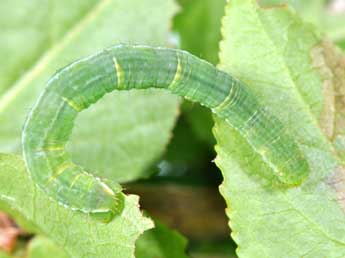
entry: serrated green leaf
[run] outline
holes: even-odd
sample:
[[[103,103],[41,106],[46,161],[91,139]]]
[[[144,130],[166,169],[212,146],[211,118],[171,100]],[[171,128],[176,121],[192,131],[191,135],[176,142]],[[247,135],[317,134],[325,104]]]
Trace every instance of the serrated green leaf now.
[[[26,115],[49,78],[56,70],[79,58],[111,45],[122,43],[137,43],[153,45],[166,45],[170,20],[176,9],[173,0],[164,1],[156,0],[135,0],[123,1],[119,0],[77,1],[50,1],[44,4],[40,1],[15,0],[2,2],[0,6],[1,13],[6,13],[11,19],[2,19],[0,25],[7,33],[1,34],[2,42],[14,42],[10,48],[3,47],[0,53],[2,66],[7,68],[7,59],[11,60],[10,70],[14,73],[8,73],[8,77],[0,88],[4,90],[0,96],[0,152],[21,152],[20,135]],[[103,99],[90,110],[83,112],[78,118],[70,146],[74,160],[89,170],[116,180],[126,181],[149,175],[142,172],[160,156],[170,137],[170,133],[177,115],[178,98],[162,91],[152,90],[148,92],[131,92],[113,93]],[[35,16],[25,14],[25,7],[29,10],[35,10]],[[7,74],[8,70],[4,68],[0,73]]]
[[[109,258],[128,258],[133,257],[134,253],[136,239],[146,230],[153,227],[153,223],[148,218],[144,218],[138,207],[138,196],[130,195],[125,198],[125,207],[122,213],[108,224],[100,222],[88,216],[88,215],[73,211],[58,204],[47,196],[42,190],[38,189],[29,177],[26,171],[24,163],[20,157],[13,155],[2,154],[0,157],[0,209],[7,209],[10,214],[15,211],[23,216],[27,220],[35,224],[42,234],[47,236],[66,252],[69,256],[74,258],[87,257],[92,258],[96,257]]]
[[[149,230],[142,234],[136,243],[135,254],[136,258],[187,258],[185,251],[187,240],[177,232],[170,229],[162,223],[156,221],[154,229]],[[31,240],[28,247],[28,258],[70,258],[61,248],[59,248],[48,238],[42,236],[38,236]]]
[[[216,148],[218,155],[216,161],[224,176],[224,182],[221,187],[221,192],[226,200],[228,207],[227,212],[232,230],[232,236],[238,245],[237,254],[241,257],[270,257],[274,258],[287,257],[345,257],[345,215],[342,206],[342,192],[341,187],[344,183],[343,179],[335,180],[344,173],[332,146],[323,133],[319,124],[324,102],[322,78],[312,61],[312,51],[320,42],[319,35],[313,32],[313,27],[306,24],[288,7],[261,9],[254,0],[233,0],[227,6],[222,31],[224,39],[221,44],[221,67],[247,84],[262,103],[286,125],[286,130],[293,135],[308,159],[310,167],[310,176],[301,186],[287,189],[278,189],[265,183],[257,175],[257,171],[268,171],[270,168],[239,134],[222,121],[217,120],[214,131],[218,144]]]

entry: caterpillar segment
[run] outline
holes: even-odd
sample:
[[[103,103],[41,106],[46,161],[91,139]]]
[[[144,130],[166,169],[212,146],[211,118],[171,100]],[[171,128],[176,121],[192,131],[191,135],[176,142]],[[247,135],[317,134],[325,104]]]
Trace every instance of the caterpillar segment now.
[[[303,154],[294,140],[284,129],[283,125],[277,118],[270,114],[264,106],[260,105],[244,84],[210,64],[184,51],[173,49],[126,45],[117,45],[89,57],[76,61],[57,72],[48,82],[44,91],[40,96],[27,118],[22,135],[24,157],[29,173],[40,188],[60,203],[72,209],[87,213],[103,221],[109,221],[123,210],[124,197],[120,185],[97,178],[72,162],[70,156],[65,150],[65,146],[70,137],[74,123],[78,113],[95,103],[107,93],[116,90],[123,90],[157,88],[166,89],[178,95],[207,107],[239,132],[270,167],[275,177],[285,185],[299,185],[307,177],[309,169],[308,164]]]

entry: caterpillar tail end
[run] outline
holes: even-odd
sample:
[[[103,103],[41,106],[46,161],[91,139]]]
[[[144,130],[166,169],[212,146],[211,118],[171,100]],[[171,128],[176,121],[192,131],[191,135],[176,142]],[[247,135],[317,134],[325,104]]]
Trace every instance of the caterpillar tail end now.
[[[94,219],[104,223],[108,223],[112,221],[116,216],[120,215],[124,208],[125,199],[125,195],[121,192],[116,194],[111,202],[113,203],[109,203],[110,207],[106,209],[104,209],[94,210],[90,212],[90,216]]]
[[[289,170],[285,170],[284,169],[285,173],[279,173],[278,176],[278,180],[284,185],[291,187],[295,187],[299,186],[306,181],[309,176],[309,173],[310,169],[308,164],[305,159],[300,159],[296,166],[292,166]]]
[[[115,217],[121,214],[124,208],[125,202],[125,195],[122,191],[122,187],[117,183],[111,180],[105,179],[97,179],[99,188],[98,187],[96,192],[92,197],[97,199],[94,201],[98,204],[94,208],[90,210],[89,214],[93,218],[104,223],[108,223],[112,221]]]

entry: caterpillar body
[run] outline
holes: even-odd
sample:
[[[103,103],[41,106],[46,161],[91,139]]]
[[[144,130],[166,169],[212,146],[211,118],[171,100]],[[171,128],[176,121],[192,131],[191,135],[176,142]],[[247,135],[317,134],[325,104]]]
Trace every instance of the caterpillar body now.
[[[145,89],[152,87],[167,89],[176,94],[192,101],[197,102],[209,108],[218,116],[223,119],[239,132],[271,168],[276,178],[285,185],[298,185],[307,177],[309,170],[308,164],[303,154],[294,140],[284,129],[283,124],[265,109],[242,83],[209,63],[181,50],[143,46],[117,45],[104,50],[96,54],[72,63],[56,73],[48,82],[46,87],[28,116],[23,131],[22,137],[24,158],[29,172],[35,182],[50,196],[66,206],[92,215],[105,221],[109,221],[117,214],[121,212],[123,204],[123,196],[120,185],[96,178],[77,165],[73,163],[65,150],[65,146],[70,136],[74,122],[79,112],[87,108],[107,93],[116,90]]]

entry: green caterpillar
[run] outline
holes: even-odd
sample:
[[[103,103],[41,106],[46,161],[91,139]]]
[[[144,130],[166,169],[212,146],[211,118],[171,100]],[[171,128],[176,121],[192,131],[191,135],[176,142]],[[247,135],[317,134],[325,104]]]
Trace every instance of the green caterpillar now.
[[[286,133],[281,122],[263,107],[242,83],[210,64],[184,51],[174,49],[158,48],[143,46],[119,45],[104,50],[96,54],[72,63],[56,73],[48,82],[46,89],[41,95],[30,113],[25,124],[22,136],[24,156],[29,173],[40,188],[44,189],[48,195],[67,207],[87,213],[105,221],[110,221],[114,216],[122,211],[124,196],[119,185],[96,178],[73,163],[65,150],[65,146],[70,136],[74,122],[79,112],[87,108],[101,98],[105,94],[114,90],[146,89],[151,87],[168,89],[173,93],[210,108],[216,115],[225,120],[243,136],[253,148],[271,168],[276,178],[285,185],[298,185],[307,177],[309,170],[307,161],[292,137]]]

